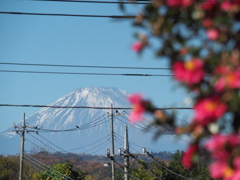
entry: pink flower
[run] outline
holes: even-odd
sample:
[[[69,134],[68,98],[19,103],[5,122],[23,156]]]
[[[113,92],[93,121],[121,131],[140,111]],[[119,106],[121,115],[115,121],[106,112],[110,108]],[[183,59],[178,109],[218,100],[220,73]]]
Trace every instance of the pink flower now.
[[[230,156],[231,152],[234,148],[235,146],[239,146],[240,144],[240,136],[236,135],[214,135],[210,140],[206,142],[205,147],[205,148],[211,152],[212,152],[213,157],[217,158],[218,159],[224,160],[226,161],[229,156]],[[239,161],[236,161],[236,164],[240,163]],[[227,150],[226,148],[227,146]]]
[[[240,168],[240,157],[236,157],[234,160],[233,165],[234,163],[234,167],[236,167]]]
[[[223,3],[222,1],[221,8],[223,11],[227,11],[231,9],[232,5],[229,1],[224,1]]]
[[[181,7],[186,7],[190,6],[193,2],[195,0],[167,0],[166,2],[168,6],[173,7],[180,7],[183,6]]]
[[[183,82],[189,85],[192,85],[200,82],[203,78],[205,74],[204,70],[203,69],[203,62],[199,59],[192,59],[192,60],[185,62],[179,62],[179,61],[174,63],[173,66],[173,72],[175,79],[181,82]]]
[[[208,29],[206,33],[208,38],[213,41],[214,40],[216,40],[219,36],[219,31],[215,29],[209,29],[209,31]]]
[[[196,113],[195,114],[195,119],[202,125],[206,125],[210,123],[211,122],[215,121],[219,118],[225,113],[227,109],[227,105],[221,102],[219,97],[215,96],[211,96],[213,97],[210,97],[202,99],[195,104],[194,108]]]
[[[240,167],[235,165],[235,160],[239,161],[239,157],[238,157],[234,159],[234,167],[230,167],[227,163],[227,161],[219,160],[215,161],[214,163],[210,165],[210,173],[213,178],[227,180],[239,180],[240,178]]]
[[[191,144],[188,148],[184,154],[182,160],[182,165],[183,163],[184,167],[189,168],[191,168],[193,164],[193,156],[195,155],[199,148],[198,149],[198,144]]]
[[[213,178],[227,180],[239,180],[240,178],[240,171],[239,167],[233,168],[228,165],[226,161],[218,161],[214,162],[214,163],[210,165],[210,173]]]
[[[226,161],[230,154],[230,153],[225,150],[224,148],[227,143],[227,136],[218,135],[214,135],[205,145],[205,148],[211,152],[212,152],[213,157]]]
[[[217,66],[216,69],[216,73],[221,74],[226,74],[231,72],[231,69],[227,66]]]
[[[191,5],[195,0],[182,0],[181,6],[182,5],[183,7],[187,7]]]
[[[240,178],[240,157],[238,156],[236,157],[236,150],[235,152],[237,146],[238,148],[240,144],[240,136],[238,135],[214,135],[205,145],[206,149],[210,151],[215,159],[215,161],[210,167],[210,172],[212,177],[214,178],[226,180],[239,180]],[[234,155],[235,156],[234,160],[232,155]],[[232,163],[231,167],[228,165]]]
[[[214,163],[210,165],[210,173],[212,177],[218,179],[231,180],[234,174],[234,170],[230,167],[229,166],[226,162],[227,161],[218,161],[214,162]]]
[[[181,6],[181,0],[167,0],[166,2],[168,6]]]
[[[209,139],[205,145],[206,149],[208,149],[210,151],[219,150],[217,149],[222,149],[224,145],[225,144],[227,139],[225,138],[228,136],[224,136],[217,134],[218,135],[214,135],[210,140]]]
[[[206,0],[208,1],[204,1],[201,6],[203,10],[212,10],[217,4],[216,0]]]
[[[220,92],[224,90],[225,89],[233,89],[240,88],[240,74],[239,70],[234,71],[236,72],[231,71],[226,68],[222,67],[224,68],[218,67],[220,68],[217,68],[216,72],[219,72],[220,76],[216,82],[215,87],[216,90]]]
[[[135,42],[132,46],[132,50],[136,52],[142,52],[140,51],[144,48],[143,47],[142,43],[138,41],[139,42]]]
[[[145,113],[145,107],[144,109],[142,95],[140,94],[134,94],[128,97],[128,101],[133,105],[133,110],[130,114],[129,120],[131,121],[129,122],[135,123],[133,122],[141,121],[143,117],[144,111]]]

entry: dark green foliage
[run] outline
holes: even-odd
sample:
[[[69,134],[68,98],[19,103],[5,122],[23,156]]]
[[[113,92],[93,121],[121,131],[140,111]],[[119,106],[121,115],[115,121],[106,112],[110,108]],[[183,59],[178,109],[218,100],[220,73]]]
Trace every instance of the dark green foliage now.
[[[15,173],[19,171],[18,168],[16,161],[16,158],[10,158],[10,157],[8,158],[1,155],[0,158],[0,179],[3,180],[8,180],[12,178],[17,178],[18,174],[19,173]]]
[[[20,160],[19,156],[9,156],[5,157],[1,155],[0,156],[0,180],[14,180],[19,179],[19,164]],[[32,180],[32,175],[34,171],[34,169],[27,164],[24,163],[23,170],[24,168],[23,175],[23,179],[26,180]]]
[[[172,159],[170,162],[162,161],[157,160],[157,162],[153,161],[152,163],[147,163],[140,161],[139,160],[139,165],[138,167],[131,170],[130,173],[133,177],[143,180],[145,179],[148,180],[157,180],[157,178],[161,178],[163,180],[184,180],[187,178],[193,178],[199,180],[211,180],[211,178],[209,174],[207,165],[206,165],[201,162],[198,163],[198,166],[196,166],[191,169],[185,169],[182,165],[181,161],[183,153],[184,152],[182,152],[178,150],[174,155],[173,153]],[[135,178],[129,178],[132,180]]]
[[[47,180],[58,179],[63,179],[60,177],[69,177],[75,180],[84,180],[86,176],[87,173],[80,170],[81,169],[75,170],[74,170],[72,165],[69,163],[58,163],[52,167],[53,170],[51,172],[47,171],[37,173],[34,175],[34,179],[38,180],[42,180],[49,179]],[[56,173],[56,172],[60,172],[61,173]]]

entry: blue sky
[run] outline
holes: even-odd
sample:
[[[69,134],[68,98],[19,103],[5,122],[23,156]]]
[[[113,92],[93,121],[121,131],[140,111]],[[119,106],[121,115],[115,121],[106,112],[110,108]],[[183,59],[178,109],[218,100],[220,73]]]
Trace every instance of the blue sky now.
[[[133,36],[134,32],[143,30],[134,28],[131,20],[115,20],[108,18],[61,17],[0,14],[0,62],[25,63],[52,64],[64,64],[88,66],[141,67],[155,67],[164,68],[168,67],[168,63],[163,59],[156,59],[153,52],[154,46],[146,50],[141,58],[131,51],[131,45],[135,40]],[[187,96],[184,90],[177,88],[179,86],[174,84],[171,77],[140,77],[116,76],[64,75],[40,74],[6,73],[0,72],[0,104],[23,104],[46,105],[55,101],[59,98],[78,88],[95,86],[110,87],[117,87],[132,93],[137,92],[141,92],[145,94],[146,98],[151,99],[158,107],[183,106],[182,102]],[[117,4],[102,4],[59,2],[33,1],[23,0],[0,0],[0,11],[17,12],[48,13],[87,14],[88,15],[123,15]],[[148,70],[106,69],[80,68],[40,67],[0,65],[0,70],[54,71],[78,72],[97,73],[116,73],[169,74],[169,71]],[[13,125],[14,122],[18,122],[22,119],[24,111],[28,117],[40,108],[0,107],[0,132]],[[128,12],[135,14],[139,12],[141,8],[140,6],[126,5]],[[179,117],[180,118],[189,116],[189,111],[185,110],[180,112]],[[155,40],[155,45],[159,44]]]

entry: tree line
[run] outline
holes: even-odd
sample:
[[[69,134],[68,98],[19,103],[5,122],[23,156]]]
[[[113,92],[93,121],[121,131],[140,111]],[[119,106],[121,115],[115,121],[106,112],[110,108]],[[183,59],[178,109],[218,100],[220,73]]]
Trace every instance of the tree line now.
[[[43,152],[35,153],[30,156],[51,168],[49,171],[43,169],[40,171],[31,166],[32,162],[24,163],[24,169],[23,176],[24,180],[44,180],[61,179],[61,176],[66,176],[75,180],[100,180],[98,179],[111,180],[111,167],[104,167],[103,164],[107,163],[108,159],[104,156],[93,156],[85,154],[75,154],[71,153],[67,154],[62,153],[50,154]],[[136,178],[142,180],[154,180],[160,178],[163,180],[177,180],[186,179],[183,177],[192,178],[197,178],[197,180],[211,180],[210,176],[209,176],[207,163],[203,161],[199,163],[199,165],[189,169],[184,168],[181,163],[183,152],[181,151],[177,151],[174,153],[165,152],[153,153],[155,161],[149,157],[143,157],[136,159],[132,158],[130,162],[131,166],[129,173],[131,179]],[[14,180],[18,179],[19,173],[19,156],[6,156],[0,155],[0,180]],[[116,180],[122,180],[124,175],[120,168],[123,168],[123,163],[120,159],[116,160],[119,164],[116,164]],[[160,158],[156,155],[161,155],[159,154],[165,155],[166,159]],[[55,173],[54,174],[54,170],[60,172],[60,175]],[[166,156],[171,154],[170,161],[168,156]]]

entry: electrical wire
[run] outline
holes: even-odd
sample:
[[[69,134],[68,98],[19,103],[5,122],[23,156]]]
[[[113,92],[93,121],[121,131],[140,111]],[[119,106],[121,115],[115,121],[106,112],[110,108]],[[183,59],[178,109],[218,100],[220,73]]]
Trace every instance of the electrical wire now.
[[[146,129],[142,127],[136,127],[136,125],[134,125],[128,122],[129,121],[125,122],[123,121],[118,118],[114,118],[117,120],[123,123],[132,127],[141,131],[153,133],[157,133],[156,132],[152,132],[150,129],[150,131],[146,131]]]
[[[111,135],[109,135],[105,136],[105,137],[90,144],[76,148],[68,150],[66,151],[72,151],[77,150],[82,148],[87,147],[100,142],[104,139],[110,136]]]
[[[135,152],[138,153],[141,151],[137,150],[131,146],[131,141],[129,144],[129,148]],[[116,134],[117,135],[121,137],[120,135]],[[119,137],[116,138],[121,139]],[[142,150],[142,146],[140,146],[141,148]],[[120,140],[120,141],[124,142],[121,140]],[[122,136],[122,138],[123,138],[123,137]]]
[[[129,141],[130,145],[132,145],[132,144],[138,147],[143,148],[143,146],[137,144],[131,141]],[[144,147],[152,151],[159,152],[161,151],[159,150],[154,150],[147,147]],[[122,138],[123,140],[123,136],[122,136],[118,134],[114,134],[120,137],[118,138]],[[134,149],[130,146],[130,148],[137,152],[140,152]]]
[[[28,105],[6,104],[0,104],[0,106],[5,107],[40,107],[44,108],[42,107],[55,108],[74,108],[79,109],[77,108],[88,109],[111,109],[115,110],[119,109],[124,110],[122,109],[126,110],[130,110],[134,108],[124,107],[99,107],[83,106],[60,106],[44,105]],[[182,110],[191,110],[194,108],[186,107],[171,107],[169,108],[155,108],[155,110],[171,110],[175,109]]]
[[[142,129],[142,131],[149,132],[145,130],[148,130],[145,128],[149,127],[141,121],[140,121],[134,125],[138,126],[139,126],[140,129]],[[127,121],[129,125],[133,125],[129,123],[129,115],[130,117],[129,113],[125,112],[128,116],[128,117],[123,116],[123,118]],[[155,133],[155,132],[158,130],[152,127],[150,128],[149,128],[151,132]],[[143,122],[144,121],[147,119],[143,118]],[[132,126],[134,127],[136,126]]]
[[[132,168],[136,161],[136,160],[140,154],[137,154],[137,156],[129,167],[129,170]]]
[[[80,1],[76,0],[38,0],[41,1],[53,1],[62,2],[60,1],[67,2],[78,2],[89,3],[87,2],[92,3],[111,3],[118,4],[116,3],[121,4],[119,3],[128,4],[140,4],[144,3],[142,4],[147,4],[151,3],[151,1],[145,0],[140,0],[132,2],[124,1],[118,1],[120,2],[112,1],[114,2],[108,1],[92,1],[94,2],[90,1],[91,2],[87,1],[83,1],[79,0]],[[219,4],[219,0],[216,0],[216,4],[218,2]],[[211,0],[204,0],[206,2]]]
[[[79,130],[88,129],[104,123],[109,121],[110,120],[109,117],[105,117],[106,118],[100,119],[101,118],[104,116],[102,116],[98,118],[93,121],[90,122],[79,127]],[[98,120],[99,119],[101,120]]]
[[[29,158],[25,156],[25,160],[26,159],[31,162],[35,164],[40,167],[46,171],[47,171],[54,174],[60,178],[63,179],[67,179],[65,177],[60,175],[56,173],[51,170],[48,169],[34,161]],[[73,179],[69,177],[71,180],[73,180]],[[49,173],[49,175],[50,175],[50,174]],[[52,176],[51,175],[51,177],[52,177]]]
[[[104,18],[121,19],[132,19],[136,17],[137,16],[131,15],[123,15],[125,16],[119,15],[90,15],[74,14],[62,14],[46,13],[34,13],[28,12],[30,13],[24,12],[12,12],[0,11],[0,14],[4,14],[21,15],[27,15],[44,16],[57,16],[74,17],[85,17],[100,18]]]
[[[57,150],[43,142],[37,138],[33,136],[29,133],[30,137],[31,136],[38,141],[51,149],[56,152],[57,152]]]
[[[139,161],[139,159],[138,161],[135,157],[134,159],[136,159],[136,162],[141,165],[141,169],[142,169],[147,173],[156,178],[160,180],[164,180],[156,176],[145,168]],[[150,170],[149,167],[148,169]]]
[[[121,169],[123,168],[117,167],[119,169],[125,174],[126,174],[132,178],[136,180],[141,180],[131,175],[123,170]],[[118,164],[119,166],[123,166],[117,162],[114,160],[113,160],[115,164]]]
[[[66,153],[68,153],[68,152],[64,150],[50,141],[45,138],[39,134],[37,135],[39,136],[49,143],[51,144],[62,151]]]
[[[161,125],[166,131],[160,131],[159,129],[150,127],[145,124],[144,123],[140,121],[140,122],[137,123],[139,124],[141,124],[146,127],[140,127],[143,128],[143,131],[148,132],[149,130],[153,133],[160,133],[165,135],[169,134],[167,135],[175,135],[176,133],[174,132],[174,128],[169,125],[165,123]],[[127,112],[125,113],[129,116],[130,116]],[[146,120],[144,117],[143,120]],[[179,120],[178,118],[177,120]],[[181,121],[183,121],[182,119]]]
[[[81,125],[79,128],[78,128],[63,130],[58,130],[44,129],[39,129],[40,132],[64,132],[73,131],[77,131],[87,129],[92,128],[105,123],[109,121],[109,119],[108,119],[104,121],[90,122],[93,124],[89,124],[87,125],[82,127]]]
[[[48,169],[44,167],[32,160],[25,156],[25,159],[36,165],[40,168],[44,169],[46,171],[50,172],[50,173],[52,172]],[[61,178],[62,180],[62,176],[60,176],[56,174],[55,175]],[[49,174],[48,175],[55,179],[54,177]]]
[[[88,152],[92,150],[100,147],[102,145],[97,145],[99,146],[96,146],[90,149],[87,149],[86,152]],[[107,140],[102,143],[103,144],[105,144],[103,143],[108,144],[110,140],[110,138],[107,139]],[[106,143],[106,142],[107,142],[108,143]]]
[[[120,141],[119,140],[116,136],[114,136],[114,140],[117,142],[119,142],[117,143],[121,146],[124,144]]]
[[[63,176],[64,177],[71,179],[72,179],[72,178],[66,175],[65,175],[58,171],[46,165],[40,161],[39,161],[35,158],[25,153],[26,156],[30,158],[34,161],[36,161],[42,165],[44,165],[41,167],[45,167],[44,166],[50,169],[51,171],[52,172],[56,174],[57,176],[57,173]]]
[[[124,142],[122,141],[123,137],[115,133],[115,137],[116,137],[116,139],[118,139],[119,141],[121,141],[122,145]],[[139,151],[135,149],[131,146],[131,142],[130,142],[130,146],[128,147],[136,152],[139,153]],[[120,136],[120,137],[117,137],[117,136]],[[142,148],[142,146],[140,146]],[[116,136],[117,135],[117,136]],[[121,138],[120,137],[121,137]]]
[[[44,151],[45,151],[47,150],[39,146],[33,142],[29,140],[26,138],[25,139],[25,140],[36,146]]]
[[[109,119],[105,121],[104,122],[103,120],[105,119],[107,118],[105,118],[102,120],[98,120],[99,119],[105,116],[106,114],[103,115],[94,120],[79,127],[80,126],[76,126],[76,128],[67,129],[63,130],[55,130],[51,129],[39,128],[38,131],[43,132],[64,132],[73,131],[77,131],[85,129],[91,128],[104,123],[108,121],[109,121]],[[103,122],[102,122],[100,121],[103,121]],[[94,123],[96,124],[93,124]]]
[[[43,143],[42,141],[35,137],[30,134],[31,136],[42,143],[47,146],[51,149],[57,152],[58,151],[52,148],[53,147],[46,145],[48,144]],[[44,139],[59,149],[65,152],[65,153],[69,153],[68,152],[62,149],[56,145],[49,141],[44,138]],[[99,147],[100,145],[97,146],[90,149],[86,150],[88,152]],[[102,143],[102,144],[105,143],[104,146],[105,148],[106,145],[106,141],[107,143],[107,145],[110,139],[109,137],[107,140]],[[98,150],[96,152],[100,150],[98,148]],[[42,135],[41,137],[43,138]]]
[[[41,128],[37,130],[40,132],[63,132],[76,131],[78,130],[78,128],[74,128],[62,130],[54,130]]]
[[[153,133],[154,134],[159,132],[160,131],[152,128],[149,128],[149,130],[145,129],[148,127],[146,126],[147,127],[143,127],[138,124],[134,125],[128,122],[125,122],[119,119],[119,118],[115,118],[118,120],[124,123],[125,124],[130,126],[134,128],[144,132],[147,133]],[[176,133],[172,132],[167,132],[161,131],[161,134],[168,135],[172,135]]]
[[[114,133],[114,137],[119,140],[121,145],[125,144],[123,143],[125,142],[116,135],[118,135],[115,131]]]
[[[155,162],[168,171],[176,175],[177,176],[181,177],[185,179],[194,180],[191,178],[189,178],[181,175],[169,169],[157,161],[152,155],[148,153],[149,157],[153,159]]]
[[[100,144],[100,145],[98,145],[92,148],[85,150],[85,152],[88,152],[89,153],[89,151],[96,149],[96,148],[99,148],[101,146],[101,144],[104,144],[105,143],[105,144],[108,144],[110,140],[110,138],[109,138]],[[99,151],[98,149],[97,151]],[[106,142],[108,142],[106,143]]]
[[[122,141],[123,140],[116,136],[117,135],[116,132],[114,136],[115,140],[120,144],[118,145],[123,145],[125,143]],[[135,151],[136,152],[140,152],[130,146],[129,148]]]
[[[81,68],[101,68],[118,69],[129,69],[146,70],[169,70],[172,68],[159,68],[143,67],[127,67],[111,66],[91,66],[75,65],[71,65],[55,64],[41,64],[25,63],[16,63],[4,62],[0,62],[0,64],[6,65],[10,65],[27,66],[36,66],[53,67],[60,67]]]
[[[105,144],[95,151],[89,154],[94,155],[95,155],[96,152],[98,152],[109,144],[110,140],[110,137],[107,142],[106,144],[105,142]]]
[[[106,75],[115,76],[138,76],[136,77],[143,76],[149,76],[147,77],[151,76],[166,77],[170,77],[174,75],[167,75],[151,74],[125,74],[109,73],[86,73],[70,72],[59,72],[47,71],[49,72],[45,71],[25,71],[9,70],[0,70],[0,72],[7,73],[25,73],[42,74],[56,74],[60,75],[58,74],[71,75],[97,75],[97,76],[101,75],[108,76]]]
[[[52,176],[44,171],[43,171],[35,166],[31,164],[26,161],[23,161],[26,163],[36,169],[43,173],[47,174],[48,176],[53,177],[51,178],[58,180]]]
[[[149,3],[146,2],[137,2],[133,1],[135,2],[124,1],[118,2],[120,1],[116,2],[118,1],[90,1],[74,0],[38,0],[41,1],[47,1],[62,2],[71,2],[86,3],[97,3],[112,4],[145,4],[145,5]]]

